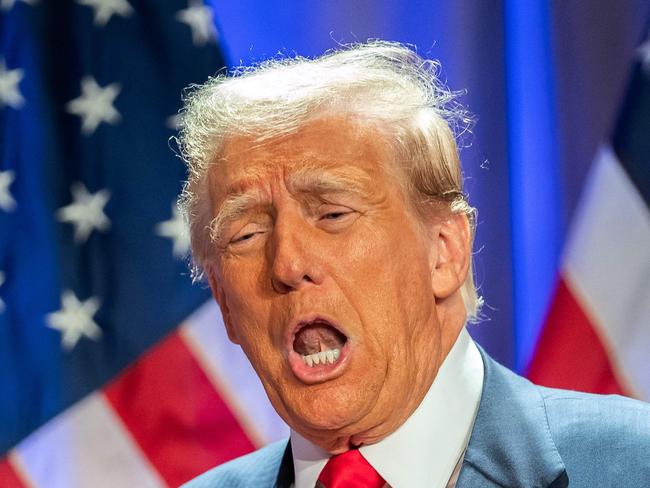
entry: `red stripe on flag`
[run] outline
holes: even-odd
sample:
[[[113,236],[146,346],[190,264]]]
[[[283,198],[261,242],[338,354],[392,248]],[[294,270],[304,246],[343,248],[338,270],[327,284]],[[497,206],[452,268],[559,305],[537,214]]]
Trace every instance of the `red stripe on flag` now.
[[[142,450],[170,486],[177,486],[214,466],[254,450],[254,446],[226,404],[217,392],[180,336],[174,333],[143,356],[114,381],[106,387],[105,394]]]
[[[577,390],[595,393],[613,393],[624,394],[621,384],[616,378],[603,342],[562,276],[555,291],[551,306],[532,361],[529,367],[527,376],[535,383],[550,387]]]
[[[28,485],[22,482],[18,474],[14,469],[8,459],[6,457],[1,459],[0,460],[0,487],[5,488],[26,488]]]

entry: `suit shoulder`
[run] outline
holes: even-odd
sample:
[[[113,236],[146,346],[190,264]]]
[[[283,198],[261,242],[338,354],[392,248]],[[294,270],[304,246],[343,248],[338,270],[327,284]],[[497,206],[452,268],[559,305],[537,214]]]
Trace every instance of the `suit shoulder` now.
[[[608,437],[627,436],[645,446],[650,444],[650,404],[618,395],[600,395],[538,387],[543,397],[551,429],[560,436],[564,434],[573,437],[582,433],[586,436]]]
[[[539,387],[544,401],[551,434],[558,450],[567,467],[567,471],[571,480],[571,472],[581,471],[585,469],[595,469],[603,475],[608,471],[615,473],[634,471],[646,481],[650,478],[650,466],[640,453],[650,451],[650,404],[617,395],[597,395]]]
[[[276,481],[281,462],[287,445],[287,440],[276,442],[258,450],[212,469],[183,485],[182,488],[215,488],[226,487],[230,488],[267,487],[273,487]]]

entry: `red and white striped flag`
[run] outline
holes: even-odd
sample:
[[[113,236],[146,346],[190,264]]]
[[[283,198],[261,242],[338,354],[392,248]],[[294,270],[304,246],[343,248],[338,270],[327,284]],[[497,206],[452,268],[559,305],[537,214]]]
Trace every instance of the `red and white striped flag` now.
[[[271,441],[288,437],[288,431],[271,406],[255,373],[240,349],[228,340],[217,305],[211,300],[186,320],[180,328],[140,357],[138,361],[102,389],[91,394],[37,430],[11,450],[6,458],[0,461],[0,487],[5,488],[39,487],[48,488],[89,487],[175,487],[212,467],[249,452]]]
[[[638,59],[612,139],[599,150],[588,176],[566,245],[557,288],[528,373],[530,379],[542,385],[600,393],[619,393],[650,401],[650,36],[638,50]]]

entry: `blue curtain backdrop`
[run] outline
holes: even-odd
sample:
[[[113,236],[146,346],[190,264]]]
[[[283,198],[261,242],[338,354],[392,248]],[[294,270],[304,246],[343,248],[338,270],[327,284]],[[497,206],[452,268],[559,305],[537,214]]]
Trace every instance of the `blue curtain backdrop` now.
[[[515,0],[457,0],[435,1],[373,0],[238,0],[233,2],[212,0],[230,65],[249,64],[282,52],[313,56],[342,43],[378,38],[415,44],[421,54],[442,61],[444,78],[452,89],[468,91],[463,101],[478,118],[471,146],[462,152],[468,192],[479,213],[475,260],[479,285],[486,302],[484,323],[470,329],[475,338],[503,363],[522,371],[531,356],[553,286],[563,242],[587,170],[599,144],[612,128],[633,57],[650,12],[648,0],[599,0],[558,2]]]

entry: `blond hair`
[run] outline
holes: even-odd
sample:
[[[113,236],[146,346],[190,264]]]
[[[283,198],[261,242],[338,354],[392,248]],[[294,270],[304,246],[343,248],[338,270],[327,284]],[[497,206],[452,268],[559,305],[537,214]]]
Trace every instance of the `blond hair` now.
[[[451,212],[467,214],[474,234],[475,211],[463,193],[463,180],[456,141],[469,127],[471,120],[465,110],[456,102],[457,94],[448,90],[439,79],[439,63],[422,58],[409,48],[399,43],[373,41],[367,43],[348,45],[312,60],[300,57],[274,59],[253,67],[238,68],[230,76],[220,75],[210,79],[204,85],[189,87],[181,114],[181,127],[178,142],[181,154],[187,164],[189,175],[179,202],[180,207],[189,225],[195,278],[199,277],[211,256],[212,246],[210,231],[213,216],[206,186],[208,171],[223,149],[224,144],[233,136],[247,136],[260,143],[293,133],[308,122],[328,114],[347,115],[378,126],[395,152],[395,158],[406,176],[406,191],[417,209],[432,202],[442,204]],[[475,318],[482,302],[475,287],[472,265],[461,292],[469,320]]]

